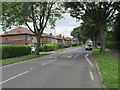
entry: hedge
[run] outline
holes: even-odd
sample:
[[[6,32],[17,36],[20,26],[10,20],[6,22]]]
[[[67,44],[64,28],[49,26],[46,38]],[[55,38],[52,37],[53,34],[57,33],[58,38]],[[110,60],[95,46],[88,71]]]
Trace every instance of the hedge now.
[[[106,45],[107,48],[114,49],[120,49],[119,46],[119,42],[108,41]]]
[[[4,45],[0,46],[2,50],[2,59],[11,58],[20,56],[27,55],[31,54],[31,47],[27,45]]]
[[[56,43],[52,44],[46,44],[42,46],[39,47],[39,51],[42,51],[40,52],[45,51],[43,52],[54,51],[55,49],[59,49],[66,48],[74,46],[78,46],[79,45],[75,43],[71,44],[65,44],[59,43]]]

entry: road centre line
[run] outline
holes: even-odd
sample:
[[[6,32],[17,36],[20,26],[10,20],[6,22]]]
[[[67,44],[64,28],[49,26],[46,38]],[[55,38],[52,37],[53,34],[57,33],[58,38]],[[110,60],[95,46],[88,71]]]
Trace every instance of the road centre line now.
[[[9,81],[18,77],[30,71],[26,71],[24,72],[19,74],[13,77],[8,79],[1,82],[0,83],[1,84],[5,83]]]
[[[93,67],[93,65],[89,59],[87,58],[88,54],[87,55],[86,53],[85,58],[89,64]]]
[[[90,73],[91,80],[95,80],[94,79],[91,69],[89,69]]]

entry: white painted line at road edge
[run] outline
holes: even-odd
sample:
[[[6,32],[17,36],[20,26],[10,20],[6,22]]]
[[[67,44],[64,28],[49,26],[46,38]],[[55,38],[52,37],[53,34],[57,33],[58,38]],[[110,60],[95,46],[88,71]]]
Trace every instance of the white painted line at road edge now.
[[[0,68],[6,67],[14,65],[23,63],[32,61],[36,59],[37,59],[39,58],[34,58],[34,59],[23,61],[18,62],[11,64],[6,65],[4,66],[0,66]]]
[[[24,72],[19,74],[13,77],[1,82],[0,83],[1,84],[5,83],[9,81],[18,77],[30,71],[26,71]]]
[[[95,80],[94,79],[91,69],[89,69],[90,73],[91,80]]]
[[[87,55],[86,53],[85,58],[89,64],[93,67],[93,65],[89,59],[87,58],[88,54]]]

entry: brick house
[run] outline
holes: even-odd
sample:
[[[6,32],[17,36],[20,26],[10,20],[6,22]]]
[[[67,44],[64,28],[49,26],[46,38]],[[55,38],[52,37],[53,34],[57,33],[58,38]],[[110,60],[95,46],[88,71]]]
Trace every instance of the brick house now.
[[[6,44],[19,45],[30,45],[28,44],[32,45],[37,42],[36,41],[36,40],[33,33],[26,28],[20,27],[15,29],[14,29],[8,32],[3,33],[5,34],[0,35],[0,43],[2,44]]]
[[[10,31],[3,33],[5,34],[0,35],[0,44],[4,44],[19,45],[29,45],[34,46],[36,42],[36,40],[35,36],[31,31],[26,28],[22,27],[17,27],[19,28],[16,28]],[[60,34],[61,35],[53,36],[52,33],[48,34],[47,33],[43,33],[41,37],[40,43],[41,45],[45,44],[56,43],[61,43],[65,44],[74,43],[78,43],[78,41],[79,40],[75,39],[69,37],[65,37]]]

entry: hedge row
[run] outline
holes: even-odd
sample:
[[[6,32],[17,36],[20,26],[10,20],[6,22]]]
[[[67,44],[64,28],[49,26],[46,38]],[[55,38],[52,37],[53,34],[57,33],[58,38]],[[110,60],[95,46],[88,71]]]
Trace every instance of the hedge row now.
[[[120,42],[118,42],[108,41],[106,45],[107,48],[114,49],[119,49],[120,51],[119,43],[120,45]]]
[[[74,46],[78,46],[79,45],[75,43],[71,44],[64,44],[60,43],[57,43],[53,44],[45,44],[44,46],[40,46],[39,49],[39,51],[43,52],[42,51],[46,52],[49,51],[53,51],[57,49],[67,48],[70,47]]]
[[[4,45],[0,46],[0,47],[2,50],[2,59],[10,58],[15,57],[26,55],[32,54],[31,53],[31,47],[27,45]]]

